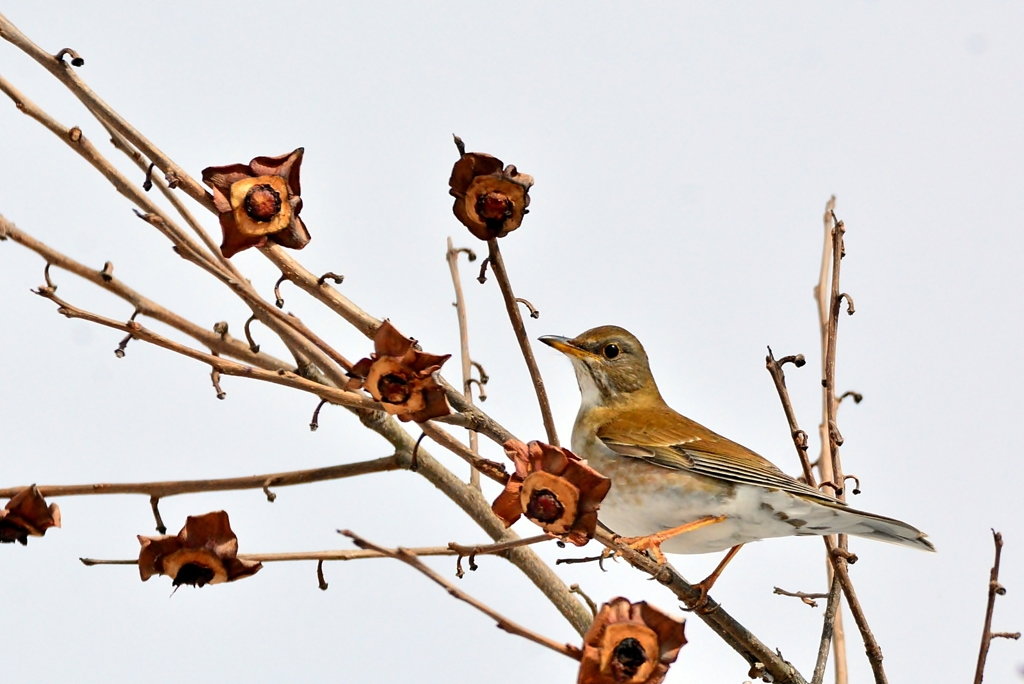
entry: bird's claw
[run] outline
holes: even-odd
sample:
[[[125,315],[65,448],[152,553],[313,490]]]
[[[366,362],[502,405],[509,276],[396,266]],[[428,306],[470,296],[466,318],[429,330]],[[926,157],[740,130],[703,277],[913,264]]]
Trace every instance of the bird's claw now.
[[[667,564],[667,559],[659,547],[664,540],[661,534],[654,534],[636,537],[626,537],[616,536],[615,541],[628,547],[638,553],[646,553],[661,567]],[[617,550],[613,554],[613,556],[620,556],[622,552]]]
[[[706,615],[714,612],[719,609],[720,605],[716,603],[708,608],[709,596],[708,592],[711,586],[706,586],[704,582],[691,585],[700,592],[700,597],[691,605],[689,605],[685,608],[681,608],[686,612],[692,612],[699,615]]]

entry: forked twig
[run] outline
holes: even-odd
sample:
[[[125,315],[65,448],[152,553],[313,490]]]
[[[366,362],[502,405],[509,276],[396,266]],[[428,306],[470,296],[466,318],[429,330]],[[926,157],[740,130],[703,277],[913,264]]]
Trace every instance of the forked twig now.
[[[974,680],[974,684],[982,684],[989,649],[993,638],[1006,638],[1016,640],[1021,638],[1021,632],[991,632],[991,625],[993,617],[996,597],[1005,594],[1006,590],[998,581],[1003,541],[1001,533],[996,532],[993,528],[992,532],[995,549],[994,563],[990,571],[990,576],[988,588],[988,595],[984,627]]]

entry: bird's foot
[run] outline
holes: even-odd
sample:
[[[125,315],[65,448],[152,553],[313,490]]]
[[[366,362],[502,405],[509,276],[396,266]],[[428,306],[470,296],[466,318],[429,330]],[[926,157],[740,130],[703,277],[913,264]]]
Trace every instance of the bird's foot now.
[[[665,530],[654,534],[636,537],[619,537],[618,540],[638,552],[648,551],[652,558],[661,566],[665,565],[667,561],[660,547],[666,541],[674,537],[725,520],[727,516],[709,516],[689,523]]]
[[[720,607],[717,603],[708,608],[709,597],[708,593],[711,587],[714,583],[713,581],[709,583],[706,580],[691,586],[700,591],[700,596],[697,601],[682,610],[689,612],[693,612],[699,615],[706,615],[716,611]]]
[[[625,545],[634,551],[641,553],[647,552],[650,557],[660,566],[664,566],[667,562],[666,557],[659,547],[664,540],[661,536],[662,532],[658,534],[634,537],[616,537],[616,541]],[[621,552],[617,551],[612,555],[616,556],[621,555]]]
[[[698,614],[705,615],[718,609],[718,603],[710,608],[707,606],[709,598],[708,593],[714,585],[726,567],[739,551],[743,544],[735,546],[731,549],[708,577],[692,586],[700,592],[699,599],[688,609]]]

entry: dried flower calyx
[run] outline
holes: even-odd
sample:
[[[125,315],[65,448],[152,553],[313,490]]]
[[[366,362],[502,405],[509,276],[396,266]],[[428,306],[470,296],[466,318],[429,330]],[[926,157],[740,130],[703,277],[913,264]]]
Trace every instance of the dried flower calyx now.
[[[462,154],[454,166],[449,181],[450,193],[455,199],[453,210],[456,217],[479,239],[486,240],[502,237],[520,226],[530,203],[529,190],[535,181],[531,176],[519,173],[514,165],[504,166],[502,161],[488,154],[471,152]]]
[[[547,532],[562,537],[577,546],[583,546],[592,538],[596,528],[598,508],[612,485],[610,480],[588,466],[585,461],[566,449],[535,441],[528,444],[512,439],[503,444],[507,456],[513,461],[515,468],[504,489],[492,505],[493,512],[509,526],[515,522],[524,514]]]
[[[0,543],[12,543],[16,541],[27,546],[27,536],[43,536],[48,528],[61,526],[61,518],[58,504],[47,505],[36,486],[33,485],[24,489],[9,500],[4,508],[0,510]]]
[[[433,376],[451,356],[424,353],[414,348],[414,341],[404,336],[385,319],[374,335],[375,352],[355,364],[349,374],[348,389],[365,388],[377,402],[382,403],[385,410],[403,421],[423,422],[429,419],[448,415],[450,411],[444,388],[440,386]]]
[[[238,539],[231,529],[227,512],[216,511],[198,516],[189,516],[183,529],[176,535],[153,537],[138,536],[141,546],[138,563],[141,579],[145,581],[155,574],[167,575],[172,578],[175,587],[185,584],[198,587],[232,581],[253,575],[262,568],[262,562],[237,559]]]
[[[579,673],[578,684],[658,684],[663,681],[669,666],[677,659],[679,651],[686,642],[684,634],[684,621],[675,619],[650,606],[645,602],[632,603],[620,596],[603,605],[584,638],[584,648]]]
[[[218,212],[223,235],[221,253],[228,258],[241,251],[254,246],[263,246],[268,239],[293,249],[302,249],[310,240],[310,236],[299,216],[302,206],[299,176],[303,147],[289,154],[276,157],[256,157],[248,165],[240,164],[208,167],[202,171],[203,182],[212,188],[214,203]]]

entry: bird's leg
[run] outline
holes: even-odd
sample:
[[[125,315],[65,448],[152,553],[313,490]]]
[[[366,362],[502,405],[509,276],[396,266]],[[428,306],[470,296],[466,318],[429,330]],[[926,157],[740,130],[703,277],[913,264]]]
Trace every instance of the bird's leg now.
[[[691,609],[697,612],[702,612],[706,605],[708,600],[708,593],[724,570],[725,568],[743,546],[742,543],[731,548],[722,560],[710,575],[700,582],[693,585],[692,586],[700,591],[700,597]]]
[[[617,540],[639,552],[650,550],[652,555],[659,565],[664,565],[667,561],[660,547],[664,542],[673,537],[705,527],[725,520],[727,516],[709,516],[689,523],[665,530],[654,534],[636,537],[621,537]]]

